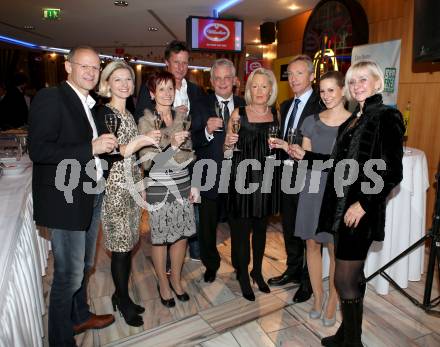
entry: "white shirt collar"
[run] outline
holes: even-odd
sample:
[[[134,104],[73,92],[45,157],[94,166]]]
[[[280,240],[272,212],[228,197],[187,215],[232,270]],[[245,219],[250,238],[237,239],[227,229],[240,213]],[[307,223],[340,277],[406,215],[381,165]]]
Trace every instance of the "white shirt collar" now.
[[[313,89],[311,88],[305,92],[300,96],[299,97],[295,97],[295,99],[299,99],[303,105],[305,105],[312,94],[313,93]]]
[[[219,102],[228,101],[229,103],[232,99],[233,101],[233,94],[231,94],[229,98],[224,98],[216,94],[215,95],[216,97]]]
[[[82,102],[85,104],[91,109],[95,106],[96,102],[89,94],[86,96],[85,96],[74,86],[68,81],[66,81],[69,86],[74,90]]]

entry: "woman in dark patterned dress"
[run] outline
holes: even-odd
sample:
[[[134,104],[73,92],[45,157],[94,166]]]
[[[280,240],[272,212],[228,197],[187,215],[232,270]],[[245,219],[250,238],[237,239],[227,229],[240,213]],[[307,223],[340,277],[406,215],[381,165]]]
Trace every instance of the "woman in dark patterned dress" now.
[[[148,174],[146,192],[146,199],[150,218],[153,264],[159,281],[157,285],[162,304],[168,307],[176,306],[171,291],[174,291],[179,301],[188,301],[189,297],[183,288],[181,281],[181,272],[186,251],[187,239],[195,233],[194,209],[192,204],[194,200],[194,190],[191,190],[191,180],[188,166],[194,159],[193,151],[183,151],[179,148],[185,141],[185,146],[191,147],[188,130],[183,130],[183,122],[187,116],[186,112],[182,113],[176,112],[172,109],[175,92],[175,80],[173,75],[165,70],[152,75],[147,83],[150,94],[155,103],[155,115],[147,108],[139,121],[138,127],[141,134],[147,133],[155,129],[155,122],[159,120],[161,136],[159,147],[147,147],[141,151],[144,168]],[[166,262],[168,245],[171,263],[171,273],[169,281],[166,272]]]
[[[115,61],[108,64],[103,71],[100,80],[99,95],[111,98],[108,104],[99,108],[96,117],[96,123],[100,133],[105,133],[109,131],[106,126],[106,114],[114,114],[117,118],[118,128],[116,134],[121,155],[109,155],[105,158],[109,166],[109,174],[106,180],[106,193],[104,197],[102,211],[102,222],[105,248],[112,252],[111,259],[111,271],[115,289],[112,299],[114,309],[118,308],[126,323],[133,326],[143,326],[143,319],[139,314],[144,312],[144,308],[133,303],[128,292],[128,285],[131,268],[131,251],[139,239],[139,229],[141,208],[135,201],[133,194],[140,194],[129,189],[129,182],[137,182],[141,180],[141,170],[135,163],[136,159],[135,152],[141,148],[155,143],[154,139],[161,135],[158,131],[147,134],[149,136],[139,136],[133,117],[126,108],[126,99],[134,92],[134,73],[131,67],[121,61]],[[132,179],[127,180],[127,175],[131,175]]]

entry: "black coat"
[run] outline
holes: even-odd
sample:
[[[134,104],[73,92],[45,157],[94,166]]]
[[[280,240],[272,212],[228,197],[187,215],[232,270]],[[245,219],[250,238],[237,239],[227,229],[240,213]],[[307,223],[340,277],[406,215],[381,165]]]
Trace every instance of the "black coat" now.
[[[139,93],[137,101],[134,116],[133,114],[136,124],[137,124],[139,120],[144,114],[144,110],[148,109],[152,111],[154,108],[154,104],[151,98],[150,93],[146,85],[147,84],[142,84]],[[187,80],[187,91],[188,97],[190,104],[190,109],[197,100],[205,95],[202,89],[197,85]]]
[[[359,111],[359,106],[354,112],[339,128],[335,146],[330,158],[335,160],[332,168],[329,172],[321,210],[318,231],[325,231],[335,233],[345,230],[343,218],[348,208],[354,203],[359,201],[366,214],[362,218],[355,232],[365,233],[368,239],[382,241],[384,237],[386,199],[391,191],[402,179],[403,136],[405,131],[401,114],[397,109],[389,107],[383,104],[381,95],[376,94],[365,101],[362,115],[356,120],[356,116]],[[359,165],[359,175],[354,183],[343,188],[343,196],[338,197],[334,185],[336,164],[344,159],[354,159]],[[386,165],[386,170],[380,170],[374,166],[374,171],[382,180],[384,185],[378,194],[367,194],[360,189],[363,182],[372,187],[376,184],[364,173],[364,164],[371,159],[382,159]],[[307,152],[304,159],[326,159],[326,157]]]
[[[84,193],[84,184],[96,187],[96,173],[90,177],[85,171],[86,166],[90,161],[94,168],[94,158],[92,154],[92,144],[93,132],[81,101],[76,93],[65,81],[64,82],[57,87],[44,89],[38,92],[31,104],[29,122],[29,151],[30,157],[33,162],[33,178],[32,183],[34,206],[34,219],[37,225],[69,230],[87,230],[91,221],[95,195]],[[79,174],[78,183],[72,191],[72,202],[66,201],[65,193],[56,186],[61,187],[75,181],[73,170]],[[60,175],[56,183],[57,166],[64,160],[72,160],[77,164],[64,166],[64,175]]]
[[[227,131],[217,132],[214,133],[214,138],[210,141],[208,141],[205,134],[205,130],[208,119],[215,115],[215,106],[216,98],[215,94],[209,94],[200,99],[196,102],[192,108],[192,119],[191,136],[197,160],[206,159],[211,159],[215,161],[217,165],[217,173],[215,185],[208,191],[201,191],[201,195],[211,199],[216,199],[218,192],[218,185],[222,161],[224,157],[223,148],[226,132]],[[233,96],[234,108],[245,106],[245,102],[243,98],[237,96]]]

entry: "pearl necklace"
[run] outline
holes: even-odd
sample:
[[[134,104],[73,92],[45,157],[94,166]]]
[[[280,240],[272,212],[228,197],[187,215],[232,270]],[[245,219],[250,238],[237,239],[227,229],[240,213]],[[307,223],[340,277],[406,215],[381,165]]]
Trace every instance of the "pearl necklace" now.
[[[267,105],[265,111],[263,112],[258,111],[255,109],[254,108],[251,104],[249,107],[249,108],[255,113],[259,115],[266,115],[268,112],[269,108]]]

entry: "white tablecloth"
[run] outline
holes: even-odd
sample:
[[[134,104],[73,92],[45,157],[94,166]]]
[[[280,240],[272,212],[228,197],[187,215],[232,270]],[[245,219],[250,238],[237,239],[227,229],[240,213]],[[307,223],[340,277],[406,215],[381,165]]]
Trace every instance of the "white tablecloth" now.
[[[366,278],[376,271],[425,235],[426,209],[426,192],[429,186],[427,160],[423,151],[409,147],[409,151],[404,154],[403,161],[403,180],[389,195],[386,210],[385,238],[383,242],[373,242],[368,255],[365,266],[365,272]],[[402,288],[407,288],[409,281],[419,281],[423,272],[424,247],[421,246],[395,264],[386,271]],[[382,276],[378,275],[368,283],[373,285],[377,293],[384,295],[388,294],[389,284]],[[326,248],[323,255],[323,262],[324,276],[328,276],[328,254]]]
[[[45,309],[41,276],[45,274],[49,245],[46,240],[38,236],[33,217],[33,208],[31,190],[31,177],[32,170],[30,166],[23,174],[4,176],[0,178],[0,294],[1,301],[0,308],[0,346],[17,347],[42,346],[43,327],[42,319]]]

